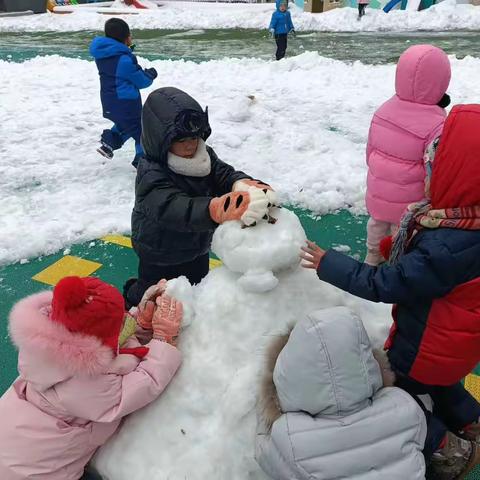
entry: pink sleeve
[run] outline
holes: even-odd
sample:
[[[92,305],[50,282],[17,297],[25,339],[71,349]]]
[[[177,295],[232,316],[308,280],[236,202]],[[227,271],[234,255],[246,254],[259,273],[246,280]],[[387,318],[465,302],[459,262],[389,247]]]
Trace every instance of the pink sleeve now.
[[[437,138],[441,135],[443,130],[444,124],[444,122],[443,122],[435,128],[429,135],[426,140],[425,149]]]
[[[152,340],[148,345],[150,351],[134,371],[124,376],[112,374],[107,374],[91,379],[72,379],[57,387],[57,394],[61,403],[67,414],[80,418],[97,422],[112,422],[142,408],[157,398],[167,386],[174,376],[181,363],[181,353],[174,347],[158,340]]]
[[[369,164],[369,160],[371,153],[373,149],[371,140],[372,130],[372,126],[371,124],[369,131],[367,142],[366,153],[366,162],[368,166]]]

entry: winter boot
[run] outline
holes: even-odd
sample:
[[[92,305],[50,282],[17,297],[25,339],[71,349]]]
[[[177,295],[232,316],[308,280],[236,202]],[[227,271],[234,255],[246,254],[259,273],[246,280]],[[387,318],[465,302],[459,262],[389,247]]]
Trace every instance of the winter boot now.
[[[130,303],[128,299],[128,292],[130,289],[138,280],[137,278],[129,278],[125,283],[123,286],[123,296],[125,303],[125,307],[126,311],[129,311],[132,307],[137,305],[134,305]]]
[[[114,155],[113,151],[109,145],[103,143],[102,144],[97,150],[97,152],[101,154],[104,157],[108,159],[112,159]]]
[[[466,427],[461,431],[458,434],[459,437],[464,439],[467,440],[475,441],[479,442],[480,438],[480,419]]]
[[[448,440],[444,448],[433,455],[429,469],[429,473],[427,477],[430,480],[464,480],[470,472],[480,463],[480,450],[478,444],[472,441],[464,440],[449,432],[448,435]]]

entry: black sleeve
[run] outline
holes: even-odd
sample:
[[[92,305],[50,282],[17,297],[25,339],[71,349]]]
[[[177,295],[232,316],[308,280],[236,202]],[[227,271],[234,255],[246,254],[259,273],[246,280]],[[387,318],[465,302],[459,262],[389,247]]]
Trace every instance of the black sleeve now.
[[[157,172],[148,172],[137,182],[137,205],[140,206],[147,216],[167,230],[186,232],[200,232],[214,230],[218,225],[210,218],[209,207],[211,197],[206,196],[192,197],[186,194],[172,183],[166,176],[158,175]]]
[[[224,162],[218,158],[213,149],[207,146],[207,149],[211,159],[211,177],[213,182],[215,194],[219,196],[231,192],[235,182],[242,179],[251,179],[251,177],[241,171],[237,171],[230,165]]]

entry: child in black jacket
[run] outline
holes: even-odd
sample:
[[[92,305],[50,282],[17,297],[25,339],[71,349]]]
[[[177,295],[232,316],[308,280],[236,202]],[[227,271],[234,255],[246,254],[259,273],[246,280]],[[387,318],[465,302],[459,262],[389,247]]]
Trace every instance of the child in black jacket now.
[[[262,219],[276,200],[274,191],[267,185],[252,179],[244,173],[221,161],[210,147],[204,143],[211,133],[207,114],[193,98],[181,90],[171,87],[157,89],[150,94],[144,106],[142,120],[142,142],[145,152],[137,170],[135,203],[132,215],[132,243],[139,260],[138,279],[127,281],[124,292],[128,304],[137,305],[146,289],[163,278],[169,279],[185,275],[193,285],[199,282],[209,271],[209,250],[214,230],[219,224],[229,220],[241,220],[246,226]]]

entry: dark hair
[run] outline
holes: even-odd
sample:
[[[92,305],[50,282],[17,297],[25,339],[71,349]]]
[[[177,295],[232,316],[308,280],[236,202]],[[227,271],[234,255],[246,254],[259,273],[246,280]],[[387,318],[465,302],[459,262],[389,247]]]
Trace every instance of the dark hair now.
[[[449,95],[445,93],[441,99],[437,104],[438,106],[442,108],[446,108],[450,105],[451,101],[451,99]]]
[[[124,20],[117,18],[112,18],[107,20],[104,28],[105,32],[105,36],[116,40],[120,42],[124,43],[130,35],[130,29],[128,25]]]

